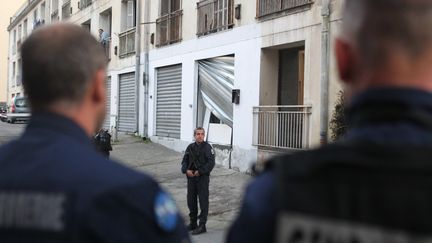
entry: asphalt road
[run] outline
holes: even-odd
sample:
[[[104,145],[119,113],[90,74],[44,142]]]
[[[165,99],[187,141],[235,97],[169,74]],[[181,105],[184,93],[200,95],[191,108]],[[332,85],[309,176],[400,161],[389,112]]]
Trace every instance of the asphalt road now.
[[[19,123],[11,124],[4,122],[0,121],[0,145],[5,143],[21,135],[25,128],[27,124],[25,123]]]

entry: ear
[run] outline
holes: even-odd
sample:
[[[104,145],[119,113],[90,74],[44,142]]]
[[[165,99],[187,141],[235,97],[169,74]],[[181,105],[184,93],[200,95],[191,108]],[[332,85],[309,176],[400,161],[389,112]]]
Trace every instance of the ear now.
[[[348,84],[353,82],[353,81],[355,74],[356,59],[353,48],[349,43],[339,38],[336,38],[335,43],[335,52],[338,69],[339,74],[340,78],[343,82]]]
[[[94,104],[98,104],[103,103],[101,104],[105,105],[106,99],[106,92],[105,87],[106,77],[106,73],[104,69],[101,69],[96,72],[94,77],[94,81],[93,86],[94,84],[92,95],[91,97]]]

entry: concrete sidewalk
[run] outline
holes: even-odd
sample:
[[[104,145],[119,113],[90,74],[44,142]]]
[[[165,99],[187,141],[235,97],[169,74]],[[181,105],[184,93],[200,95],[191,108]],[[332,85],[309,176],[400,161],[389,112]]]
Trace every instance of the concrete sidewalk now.
[[[145,172],[153,176],[168,191],[172,194],[187,223],[188,221],[188,212],[186,200],[186,177],[180,171],[181,166],[182,154],[174,151],[155,143],[146,143],[136,137],[125,135],[121,135],[118,142],[113,147],[112,158],[121,162],[128,166]],[[250,180],[250,176],[216,165],[211,175],[210,182],[210,198],[209,215],[207,225],[207,233],[192,237],[195,243],[216,243],[223,242],[225,237],[226,231],[239,211],[240,203],[246,184]]]

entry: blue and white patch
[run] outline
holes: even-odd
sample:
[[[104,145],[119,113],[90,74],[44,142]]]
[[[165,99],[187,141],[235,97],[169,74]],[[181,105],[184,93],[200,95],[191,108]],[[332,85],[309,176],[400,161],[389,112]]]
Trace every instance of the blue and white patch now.
[[[157,223],[160,228],[167,232],[171,232],[175,230],[178,222],[178,210],[174,202],[168,194],[162,191],[157,194],[157,195],[155,199],[154,208]]]

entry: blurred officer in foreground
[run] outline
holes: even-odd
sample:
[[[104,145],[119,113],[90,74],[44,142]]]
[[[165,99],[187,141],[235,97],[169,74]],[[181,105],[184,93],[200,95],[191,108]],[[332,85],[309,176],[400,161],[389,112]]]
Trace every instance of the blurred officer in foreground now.
[[[187,228],[194,235],[200,234],[206,232],[206,225],[209,207],[209,190],[210,174],[215,165],[215,158],[214,151],[211,145],[204,140],[205,136],[205,131],[203,127],[199,127],[194,130],[195,142],[189,145],[186,150],[182,162],[182,173],[187,175],[187,202],[189,210],[190,223]],[[198,217],[198,199],[201,212]],[[199,225],[196,223],[199,217]]]
[[[21,50],[23,66],[23,84],[33,110],[33,115],[22,137],[0,148],[0,242],[183,242],[189,242],[188,234],[171,197],[161,189],[157,183],[148,176],[129,169],[115,162],[110,161],[94,150],[90,137],[104,121],[105,96],[106,61],[102,47],[88,32],[79,26],[68,24],[58,24],[40,28],[33,32],[24,43]]]
[[[335,42],[336,56],[340,76],[350,94],[349,122],[352,129],[343,141],[314,150],[280,157],[269,162],[268,169],[248,186],[240,214],[229,231],[227,242],[394,242],[402,243],[419,242],[432,242],[432,129],[432,0],[346,0],[341,36]]]

